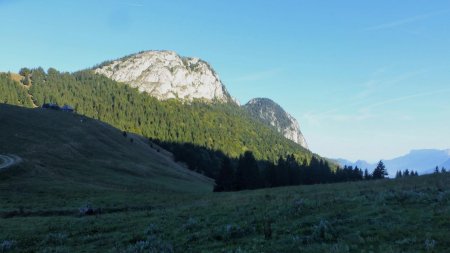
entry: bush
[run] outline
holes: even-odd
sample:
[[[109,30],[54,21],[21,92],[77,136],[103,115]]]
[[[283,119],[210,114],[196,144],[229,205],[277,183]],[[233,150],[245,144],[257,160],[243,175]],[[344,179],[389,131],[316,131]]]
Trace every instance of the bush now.
[[[305,200],[301,199],[297,199],[293,201],[292,208],[291,210],[294,215],[301,214],[302,211],[306,208],[306,204]]]
[[[97,210],[94,209],[90,203],[88,203],[86,204],[80,208],[79,209],[79,214],[82,216],[93,215],[95,214]]]
[[[174,252],[173,247],[170,243],[165,242],[158,238],[154,236],[150,236],[147,240],[143,241],[139,241],[135,243],[136,244],[130,246],[124,251],[122,252],[127,253],[139,253],[143,252],[148,253],[172,253]]]
[[[63,233],[51,233],[47,235],[44,241],[46,245],[62,245],[67,239],[67,234]]]
[[[0,243],[0,252],[6,252],[11,250],[16,246],[16,242],[12,240],[5,240],[1,242]]]
[[[434,249],[436,245],[436,241],[432,239],[426,239],[424,243],[425,244],[425,248],[427,252],[432,252]]]
[[[149,236],[158,234],[162,231],[154,224],[150,224],[146,229],[145,232],[145,234]]]
[[[337,243],[339,244],[335,244],[331,247],[329,252],[332,253],[346,253],[350,252],[350,248],[347,244],[341,243]]]
[[[194,229],[198,224],[198,223],[197,219],[190,217],[187,221],[183,226],[183,229],[190,231]]]
[[[318,225],[314,225],[313,232],[311,236],[311,240],[318,242],[326,241],[327,242],[332,241],[336,239],[336,232],[329,222],[326,220],[321,220]]]

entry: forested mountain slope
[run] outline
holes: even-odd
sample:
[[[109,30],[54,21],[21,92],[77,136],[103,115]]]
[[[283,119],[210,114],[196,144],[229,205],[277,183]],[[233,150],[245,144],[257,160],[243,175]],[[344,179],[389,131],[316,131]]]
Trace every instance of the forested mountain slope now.
[[[89,70],[72,73],[61,73],[54,69],[49,69],[47,73],[42,69],[38,68],[31,71],[29,87],[16,82],[11,83],[8,74],[2,74],[0,80],[1,86],[8,85],[10,91],[0,94],[0,101],[31,107],[33,103],[39,105],[50,102],[61,104],[68,104],[74,107],[78,113],[101,120],[123,130],[136,133],[165,143],[190,144],[212,150],[221,152],[230,157],[237,157],[250,149],[258,160],[276,161],[280,156],[294,155],[298,161],[310,160],[313,154],[299,145],[285,138],[275,130],[250,116],[245,110],[234,104],[192,102],[187,104],[174,99],[164,101],[160,101],[127,85],[119,83]],[[207,161],[216,159],[210,152],[205,152],[202,159]],[[20,94],[11,99],[4,99],[16,93]],[[214,176],[216,171],[210,171],[208,176]]]

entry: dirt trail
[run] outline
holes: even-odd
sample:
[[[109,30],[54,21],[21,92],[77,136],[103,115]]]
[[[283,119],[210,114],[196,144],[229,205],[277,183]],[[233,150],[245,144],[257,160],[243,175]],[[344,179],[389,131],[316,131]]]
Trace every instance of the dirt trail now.
[[[21,162],[22,160],[19,156],[8,154],[10,155],[0,155],[0,170],[10,167],[17,164]]]

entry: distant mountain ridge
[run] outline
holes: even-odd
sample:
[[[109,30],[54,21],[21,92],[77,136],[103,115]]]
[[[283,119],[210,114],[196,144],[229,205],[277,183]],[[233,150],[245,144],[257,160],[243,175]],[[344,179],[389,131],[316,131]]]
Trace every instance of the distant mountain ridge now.
[[[390,176],[395,176],[396,170],[406,170],[406,169],[418,171],[420,175],[423,174],[432,173],[437,165],[440,168],[445,167],[443,168],[450,169],[450,149],[439,150],[435,149],[421,149],[419,150],[411,150],[408,154],[395,158],[387,160],[383,160]],[[344,166],[357,166],[364,169],[366,168],[370,170],[376,167],[376,163],[369,163],[365,161],[359,161],[353,162],[343,159],[334,159],[339,165]]]
[[[276,128],[278,132],[282,133],[286,138],[291,140],[295,142],[308,150],[308,146],[306,140],[301,131],[298,121],[283,109],[281,106],[270,99],[266,98],[254,98],[247,103],[243,106],[250,114],[256,118],[261,119],[265,123]]]

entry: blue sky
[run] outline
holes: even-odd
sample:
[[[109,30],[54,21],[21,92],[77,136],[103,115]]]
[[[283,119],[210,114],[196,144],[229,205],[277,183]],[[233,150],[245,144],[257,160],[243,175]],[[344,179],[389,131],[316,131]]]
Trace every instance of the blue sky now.
[[[61,70],[73,71],[90,67],[100,62],[143,50],[164,49],[177,51],[181,55],[199,57],[211,63],[231,93],[243,103],[254,97],[268,97],[279,103],[298,120],[312,150],[324,156],[374,161],[383,158],[390,158],[406,153],[411,149],[428,148],[450,148],[450,2],[417,0],[405,1],[316,1],[286,0],[275,1],[209,0],[173,0],[155,1],[133,0],[98,0],[62,1],[0,0],[0,71],[17,71],[22,67],[54,67]]]

